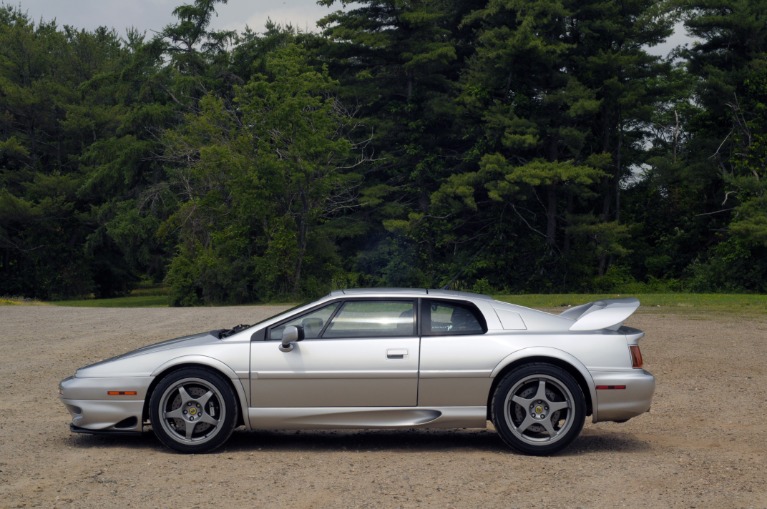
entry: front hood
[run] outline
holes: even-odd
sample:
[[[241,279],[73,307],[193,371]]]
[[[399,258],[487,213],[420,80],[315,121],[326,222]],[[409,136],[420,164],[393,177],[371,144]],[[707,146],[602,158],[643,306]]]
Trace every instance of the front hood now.
[[[157,343],[145,346],[129,352],[94,363],[77,370],[77,376],[87,376],[89,371],[101,371],[105,364],[114,363],[131,358],[177,349],[204,345],[218,342],[221,340],[214,333],[219,331],[214,331],[195,334],[167,340]]]

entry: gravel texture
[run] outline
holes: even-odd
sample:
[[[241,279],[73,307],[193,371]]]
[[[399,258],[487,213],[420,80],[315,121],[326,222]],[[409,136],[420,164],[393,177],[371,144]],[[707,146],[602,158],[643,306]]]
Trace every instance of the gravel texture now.
[[[647,333],[641,344],[647,369],[657,375],[657,388],[652,411],[625,423],[587,423],[582,434],[564,453],[551,457],[528,457],[509,452],[492,430],[425,431],[235,432],[227,445],[212,454],[184,456],[167,451],[152,435],[124,438],[70,434],[68,414],[58,399],[57,383],[80,366],[163,339],[260,320],[283,307],[243,307],[172,309],[91,309],[42,306],[0,306],[0,377],[4,382],[4,396],[0,401],[0,507],[195,507],[386,508],[407,507],[462,508],[570,508],[574,507],[767,508],[767,422],[762,414],[767,408],[767,379],[763,356],[767,333],[767,318],[681,315],[642,309],[627,322]]]

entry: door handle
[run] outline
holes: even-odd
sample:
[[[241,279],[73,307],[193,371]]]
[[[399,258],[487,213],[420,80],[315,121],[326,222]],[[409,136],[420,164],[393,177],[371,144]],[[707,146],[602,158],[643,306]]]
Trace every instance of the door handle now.
[[[403,359],[408,356],[408,350],[406,349],[388,349],[387,352],[387,358],[390,359]]]

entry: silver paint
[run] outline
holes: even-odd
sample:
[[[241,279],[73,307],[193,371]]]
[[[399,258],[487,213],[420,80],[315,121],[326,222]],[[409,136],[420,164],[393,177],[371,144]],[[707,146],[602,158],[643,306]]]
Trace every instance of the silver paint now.
[[[484,427],[493,383],[498,376],[531,359],[559,364],[580,375],[584,394],[593,407],[592,421],[623,421],[649,411],[656,379],[643,369],[632,369],[629,345],[636,345],[644,333],[621,325],[640,305],[636,299],[606,300],[575,307],[557,315],[493,300],[490,296],[438,290],[381,289],[336,291],[315,302],[276,316],[222,340],[207,332],[149,346],[77,370],[75,375],[60,382],[60,398],[72,416],[72,425],[80,432],[142,431],[148,419],[144,406],[154,382],[177,367],[194,365],[216,370],[231,381],[248,429],[297,428]],[[483,334],[327,339],[308,339],[291,343],[291,351],[282,351],[278,340],[261,339],[268,328],[324,304],[347,299],[388,299],[433,299],[473,304],[483,315],[488,330]],[[107,396],[107,391],[137,391],[136,396]],[[627,387],[622,390],[596,390],[598,385]],[[133,417],[133,425],[124,426]]]

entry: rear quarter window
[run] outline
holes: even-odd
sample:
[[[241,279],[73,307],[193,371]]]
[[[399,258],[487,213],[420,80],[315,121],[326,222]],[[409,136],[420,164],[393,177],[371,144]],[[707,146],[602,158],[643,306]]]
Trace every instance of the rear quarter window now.
[[[483,315],[473,304],[465,302],[430,300],[424,300],[422,314],[424,318],[422,330],[423,335],[450,335],[483,334],[488,330]]]

